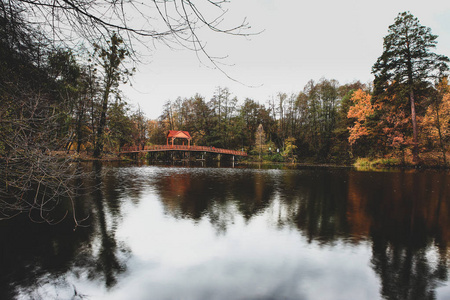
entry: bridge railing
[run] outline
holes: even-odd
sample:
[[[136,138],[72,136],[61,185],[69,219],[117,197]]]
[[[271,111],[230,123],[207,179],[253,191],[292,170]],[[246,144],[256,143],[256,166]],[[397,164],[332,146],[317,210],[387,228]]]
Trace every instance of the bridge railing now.
[[[177,145],[153,145],[149,146],[139,146],[121,147],[120,153],[148,152],[180,150],[183,151],[212,152],[212,153],[225,154],[244,156],[248,156],[246,152],[219,148],[204,146],[199,146]]]

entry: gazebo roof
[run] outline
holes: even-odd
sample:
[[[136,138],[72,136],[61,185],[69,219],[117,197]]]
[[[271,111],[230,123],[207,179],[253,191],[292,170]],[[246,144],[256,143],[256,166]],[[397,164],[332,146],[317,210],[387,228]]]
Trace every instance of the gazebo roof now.
[[[178,138],[191,139],[189,132],[185,131],[181,131],[169,130],[168,135],[167,133],[167,138]]]

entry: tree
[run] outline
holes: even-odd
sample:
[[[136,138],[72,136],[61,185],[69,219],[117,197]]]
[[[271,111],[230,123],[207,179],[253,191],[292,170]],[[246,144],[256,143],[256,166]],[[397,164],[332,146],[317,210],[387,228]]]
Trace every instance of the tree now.
[[[259,153],[259,158],[261,161],[261,157],[265,143],[266,142],[264,129],[262,124],[260,124],[257,129],[255,136],[255,148]]]
[[[137,41],[149,46],[158,41],[172,47],[176,45],[195,51],[199,56],[208,60],[218,69],[217,58],[209,55],[201,36],[201,27],[224,34],[247,35],[242,31],[248,28],[245,21],[239,25],[231,28],[223,28],[221,23],[226,12],[223,7],[227,1],[219,0],[167,0],[142,2],[129,0],[20,0],[12,1],[0,0],[0,218],[9,217],[27,210],[32,217],[36,211],[40,220],[51,221],[50,212],[63,198],[72,197],[73,170],[69,159],[62,159],[54,153],[69,148],[76,134],[79,148],[84,140],[85,120],[90,116],[90,130],[97,132],[94,140],[94,156],[101,156],[107,123],[107,114],[111,95],[115,93],[117,85],[123,74],[123,60],[128,53],[137,61],[138,57],[135,48]],[[89,50],[95,49],[104,72],[97,77],[86,60],[78,66],[74,56],[58,48],[78,50],[81,44]],[[204,10],[205,6],[215,8],[213,18]],[[132,19],[131,15],[139,16]]]
[[[328,159],[332,146],[333,136],[337,121],[338,113],[338,105],[340,101],[339,88],[339,83],[335,80],[329,80],[322,78],[317,84],[312,79],[306,84],[302,92],[297,96],[296,103],[297,110],[300,115],[298,119],[302,129],[298,135],[302,135],[306,148],[309,148],[309,152],[315,154],[317,160],[323,160]]]
[[[375,124],[372,124],[373,131],[375,131],[373,135],[376,136],[380,147],[381,153],[388,154],[385,152],[395,151],[399,150],[402,157],[402,162],[405,162],[405,149],[410,145],[414,145],[413,137],[411,136],[410,115],[408,115],[408,109],[410,105],[404,101],[405,97],[403,93],[399,90],[398,84],[394,82],[393,84],[389,85],[388,90],[391,90],[385,98],[375,98],[375,104],[377,107],[375,114],[374,120],[379,121]],[[399,91],[398,94],[394,91]]]
[[[106,116],[108,109],[109,100],[110,94],[114,92],[114,88],[117,88],[118,84],[123,80],[123,76],[129,74],[128,70],[121,69],[121,63],[129,54],[127,50],[122,47],[123,41],[117,34],[112,34],[108,49],[101,48],[99,45],[97,49],[102,62],[101,63],[104,72],[103,77],[104,77],[103,81],[102,92],[103,90],[100,114],[100,118],[97,130],[96,142],[94,152],[94,157],[100,157],[103,150],[104,140],[104,130],[106,123]]]
[[[77,58],[71,50],[62,49],[58,49],[49,55],[49,74],[56,83],[58,92],[62,100],[61,105],[64,105],[64,110],[66,114],[69,135],[66,148],[68,152],[76,141],[76,151],[79,153],[84,142],[87,141],[86,127],[88,107],[90,101],[95,101],[97,96],[98,88],[97,89],[98,82],[95,76],[95,72],[91,64],[85,65],[81,65],[77,60]]]
[[[140,147],[144,147],[147,141],[148,137],[148,127],[147,120],[140,108],[139,106],[138,109],[131,117],[131,121],[132,121],[134,126],[133,131],[133,132],[129,135],[134,137],[135,145],[137,145]]]
[[[258,126],[261,122],[258,117],[258,113],[261,107],[261,105],[251,99],[247,98],[244,102],[240,109],[240,117],[243,123],[244,128],[242,133],[243,135],[243,144],[250,146],[255,144],[255,134],[257,130]]]
[[[134,125],[129,115],[129,109],[126,103],[120,100],[120,98],[116,98],[114,102],[113,101],[108,109],[108,122],[109,134],[111,141],[118,145],[119,150],[123,146],[127,144],[131,144],[132,142],[133,129]]]
[[[284,150],[282,154],[285,159],[289,159],[290,161],[295,162],[296,158],[296,156],[294,153],[296,152],[297,146],[295,145],[296,139],[292,137],[288,137],[284,142],[285,146]]]
[[[204,61],[209,62],[221,72],[222,68],[218,62],[220,58],[209,54],[205,43],[202,39],[203,27],[213,32],[230,35],[249,36],[248,30],[250,27],[246,20],[229,27],[223,27],[223,21],[228,11],[225,7],[228,1],[218,0],[152,0],[148,1],[122,0],[113,1],[105,0],[24,0],[8,1],[2,0],[0,5],[4,11],[15,10],[27,13],[29,20],[46,32],[48,37],[52,37],[55,44],[64,44],[69,47],[80,44],[80,40],[92,45],[93,41],[103,47],[107,47],[107,41],[113,31],[124,39],[126,49],[135,57],[137,43],[149,48],[149,39],[155,42],[159,42],[172,48],[182,47],[196,52],[198,57]]]
[[[360,89],[354,92],[350,100],[352,104],[351,105],[348,111],[347,116],[349,119],[353,119],[353,126],[349,127],[349,135],[348,140],[351,146],[355,143],[360,137],[369,135],[369,129],[366,123],[369,117],[371,117],[374,113],[376,108],[371,102],[371,95],[365,92]]]
[[[367,86],[358,81],[357,81],[343,85],[338,88],[339,97],[341,98],[340,102],[337,108],[335,128],[333,134],[333,145],[331,151],[331,156],[335,161],[340,163],[345,162],[350,162],[353,157],[353,149],[348,141],[350,132],[348,128],[354,126],[353,119],[348,118],[348,112],[353,103],[352,100],[353,94],[356,90],[360,89],[369,93],[370,92]]]
[[[192,104],[192,114],[189,119],[191,124],[189,130],[193,129],[193,133],[195,137],[194,140],[198,145],[204,145],[208,144],[208,139],[211,134],[211,111],[203,97],[197,94],[193,98],[190,107]]]
[[[431,104],[427,110],[422,125],[424,129],[424,132],[432,145],[435,144],[435,141],[439,141],[439,148],[441,149],[444,165],[445,167],[447,164],[446,153],[446,149],[445,145],[449,135],[450,135],[450,86],[447,77],[443,77],[437,85],[436,93]]]
[[[51,74],[49,59],[50,50],[47,41],[43,35],[28,26],[18,10],[0,10],[0,150],[0,219],[9,218],[21,213],[25,212],[34,220],[53,222],[59,221],[55,216],[50,216],[49,212],[64,199],[71,199],[73,192],[70,184],[74,179],[72,168],[68,161],[50,154],[56,150],[61,150],[67,142],[66,122],[67,110],[68,105],[57,91],[59,84]]]
[[[416,105],[417,96],[430,86],[432,80],[448,70],[447,64],[449,61],[448,57],[436,54],[430,50],[436,47],[437,41],[437,36],[432,34],[430,28],[421,25],[418,19],[408,12],[403,12],[398,15],[393,25],[389,26],[388,35],[384,37],[383,52],[372,68],[372,72],[375,76],[375,95],[384,94],[387,85],[395,81],[401,85],[408,96],[410,105],[410,115],[413,132],[413,160],[416,164],[419,160],[418,129],[416,111]]]

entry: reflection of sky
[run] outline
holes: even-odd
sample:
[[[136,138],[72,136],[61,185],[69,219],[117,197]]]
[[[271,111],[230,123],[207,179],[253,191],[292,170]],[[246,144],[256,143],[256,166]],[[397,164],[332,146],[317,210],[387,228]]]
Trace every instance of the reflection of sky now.
[[[103,296],[109,299],[299,299],[379,299],[379,282],[370,267],[371,248],[369,244],[354,246],[338,244],[331,246],[320,246],[314,243],[310,244],[295,230],[284,229],[280,231],[266,224],[267,214],[256,217],[246,226],[242,217],[235,216],[234,224],[230,225],[225,234],[218,235],[216,231],[205,218],[195,224],[192,220],[182,219],[176,220],[163,214],[163,208],[154,195],[148,193],[141,201],[138,207],[129,207],[122,226],[117,233],[118,240],[124,240],[133,253],[128,263],[128,271],[114,288]]]
[[[289,205],[289,195],[279,192],[294,188],[293,194],[302,194],[302,187],[310,183],[305,177],[282,177],[286,172],[270,170],[197,169],[193,171],[181,168],[141,168],[121,168],[118,180],[114,181],[121,213],[116,220],[105,204],[107,228],[118,227],[110,232],[121,247],[116,248],[117,261],[126,263],[126,272],[117,274],[117,284],[108,289],[101,277],[89,278],[87,270],[74,265],[64,276],[54,275],[42,276],[36,290],[31,294],[24,291],[18,299],[29,299],[30,295],[37,299],[72,299],[74,294],[90,299],[279,299],[381,299],[380,290],[383,286],[376,271],[394,272],[393,277],[386,276],[385,281],[397,276],[394,263],[384,267],[374,266],[372,261],[374,257],[371,239],[367,238],[353,240],[344,234],[324,242],[319,237],[308,244],[307,232],[292,224],[280,226],[280,222],[292,222],[292,209],[297,207],[298,203]],[[252,210],[252,218],[243,218],[242,205],[247,204],[246,193],[242,187],[252,183],[274,186],[270,198],[263,210]],[[440,253],[438,247],[427,247],[425,258],[431,271],[417,274],[419,280],[428,279],[440,261]],[[228,190],[217,188],[231,177],[239,178],[228,187],[234,190],[224,200],[216,195]],[[450,287],[439,285],[436,289],[436,299],[448,299]],[[199,218],[191,219],[190,215],[197,208],[204,210],[206,205],[181,206],[187,203],[204,203],[208,204],[208,213],[193,213]],[[98,238],[91,241],[94,249],[93,260],[98,257],[102,241]],[[355,194],[350,194],[346,212],[352,211],[359,202],[351,202],[359,197]],[[216,188],[213,198],[200,193],[210,188]],[[200,176],[204,171],[208,180],[199,185],[196,176]],[[322,222],[328,216],[319,214],[318,222]],[[190,174],[185,177],[176,177],[185,172]],[[257,189],[251,197],[265,190]],[[300,218],[309,216],[301,214],[294,214]],[[162,193],[165,189],[170,189],[170,193]],[[243,180],[247,175],[253,180]],[[415,255],[416,259],[422,259],[420,255]],[[174,185],[182,189],[173,189]],[[235,200],[237,194],[242,197]]]

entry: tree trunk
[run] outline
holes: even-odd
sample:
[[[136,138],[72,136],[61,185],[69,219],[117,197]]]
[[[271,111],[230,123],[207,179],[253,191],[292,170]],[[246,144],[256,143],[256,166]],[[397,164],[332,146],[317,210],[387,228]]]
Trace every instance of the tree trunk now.
[[[104,128],[106,124],[106,114],[108,106],[108,102],[110,90],[110,86],[108,82],[108,84],[106,87],[104,95],[102,104],[102,108],[100,120],[98,127],[97,134],[97,143],[96,143],[93,155],[97,158],[100,157],[103,150],[104,138],[103,136]]]
[[[436,117],[436,126],[438,130],[439,139],[440,147],[442,152],[444,164],[444,168],[445,167],[447,166],[446,155],[445,147],[443,142],[443,138],[442,136],[439,112],[439,105],[436,101],[435,105]]]
[[[84,113],[84,103],[79,103],[80,106],[77,113],[76,131],[77,141],[77,147],[76,152],[79,153],[80,153],[81,147],[82,141],[83,143],[83,138],[82,134],[83,134],[82,130]]]
[[[412,125],[413,129],[413,147],[412,151],[413,159],[413,163],[416,164],[419,162],[419,157],[418,136],[418,132],[416,116],[415,105],[415,100],[414,93],[411,89],[410,94],[411,114]]]

